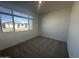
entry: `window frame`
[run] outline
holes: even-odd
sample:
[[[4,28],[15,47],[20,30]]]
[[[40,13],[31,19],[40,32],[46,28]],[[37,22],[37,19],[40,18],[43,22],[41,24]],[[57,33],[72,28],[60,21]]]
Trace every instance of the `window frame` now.
[[[12,11],[11,15],[10,13],[2,12],[0,10],[0,23],[1,27],[0,25],[1,29],[0,27],[1,32],[3,32],[2,27],[2,23],[1,14],[8,15],[12,16],[13,26],[13,31],[10,32],[23,32],[21,31],[15,31],[15,22],[14,17],[20,17],[18,18],[28,19],[28,23],[27,24],[29,25],[29,20],[32,20],[32,27],[31,31],[33,28],[33,17],[31,18],[30,19],[28,14],[28,17],[26,17],[18,15],[14,15],[13,12],[13,11],[16,11],[11,9],[10,10]],[[27,31],[31,30],[30,29],[28,26],[28,30],[24,30]],[[22,13],[21,11],[20,13]],[[5,31],[4,33],[6,33]],[[3,6],[3,8],[4,8],[4,7]],[[18,12],[18,11],[17,10],[17,12]],[[25,14],[25,13],[24,12],[24,14]]]
[[[30,18],[28,20],[28,24],[30,27],[30,19],[32,22],[32,28],[33,30],[33,20],[34,19]],[[30,28],[29,26],[29,30],[31,30]]]

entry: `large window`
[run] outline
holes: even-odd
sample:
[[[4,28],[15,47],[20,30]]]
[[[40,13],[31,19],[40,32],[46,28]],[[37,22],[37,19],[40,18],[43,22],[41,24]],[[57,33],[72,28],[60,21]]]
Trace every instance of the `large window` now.
[[[9,32],[16,31],[14,32],[21,31],[25,31],[32,30],[33,26],[33,17],[28,15],[24,13],[19,12],[12,10],[1,7],[0,8],[0,29],[4,32]]]

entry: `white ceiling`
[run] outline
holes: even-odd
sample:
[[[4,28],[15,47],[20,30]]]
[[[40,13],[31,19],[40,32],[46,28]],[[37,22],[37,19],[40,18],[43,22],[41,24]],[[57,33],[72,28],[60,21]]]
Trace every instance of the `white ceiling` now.
[[[72,3],[74,2],[70,1],[43,1],[39,11],[39,14],[45,14],[49,12],[53,11],[64,8],[68,8],[72,7]],[[35,12],[37,12],[37,8],[36,8],[38,4],[38,2],[34,1],[22,1],[24,2],[20,1],[19,2],[17,1],[11,2],[7,1],[9,2],[0,2],[0,5],[2,5],[2,4],[6,5],[6,3],[10,5],[8,6],[12,5],[13,6],[17,6],[21,8],[22,8]]]
[[[73,2],[71,1],[44,1],[41,6],[40,9],[39,13],[42,14],[46,13],[57,10],[65,8],[69,8],[72,7]]]

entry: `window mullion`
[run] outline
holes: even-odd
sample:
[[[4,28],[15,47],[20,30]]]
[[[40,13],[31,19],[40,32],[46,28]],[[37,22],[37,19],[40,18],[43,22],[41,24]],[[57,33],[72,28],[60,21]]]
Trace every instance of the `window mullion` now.
[[[14,33],[15,31],[15,25],[13,13],[13,9],[12,11],[12,15],[13,25]]]

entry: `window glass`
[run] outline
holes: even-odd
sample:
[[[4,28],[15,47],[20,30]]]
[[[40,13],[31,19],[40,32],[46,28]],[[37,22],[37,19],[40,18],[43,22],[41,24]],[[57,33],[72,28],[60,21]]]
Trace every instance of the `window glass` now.
[[[12,10],[6,8],[0,7],[0,12],[3,12],[12,14]]]
[[[13,10],[13,12],[12,11],[11,9],[7,9],[8,8],[0,7],[0,31],[3,31],[3,32],[12,32],[13,31],[17,32],[17,31],[28,31],[28,30],[31,30],[33,28],[33,17],[24,13],[18,12],[17,11]],[[13,14],[12,14],[13,13]],[[15,30],[14,30],[15,29]]]
[[[0,14],[1,16],[1,20],[2,28],[3,32],[9,32],[13,31],[13,25],[12,16],[3,14]]]
[[[14,11],[13,10],[13,14],[16,15],[23,16],[24,17],[28,17],[28,15],[20,12]]]
[[[14,22],[15,26],[15,31],[23,31],[28,30],[28,19],[18,17],[14,17],[14,20],[15,24]]]
[[[29,18],[34,18],[31,16],[29,16]]]
[[[1,19],[1,13],[0,16],[0,31],[2,31]]]

